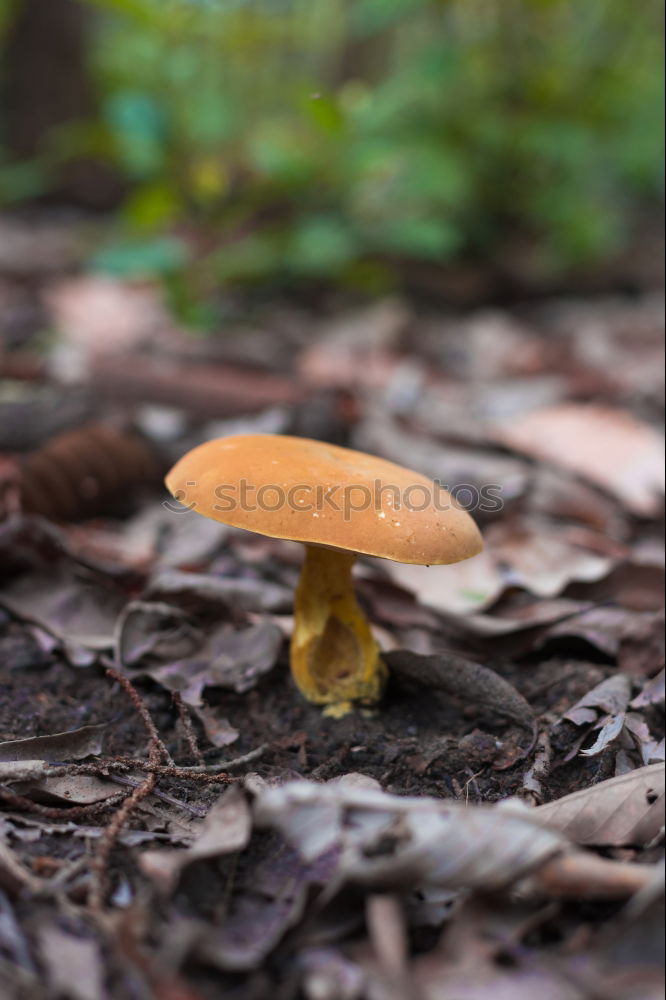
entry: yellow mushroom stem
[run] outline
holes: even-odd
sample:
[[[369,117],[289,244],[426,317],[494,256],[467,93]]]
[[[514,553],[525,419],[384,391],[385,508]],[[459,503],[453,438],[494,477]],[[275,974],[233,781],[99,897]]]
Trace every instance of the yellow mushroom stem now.
[[[381,659],[379,648],[371,633],[370,627],[354,595],[352,573],[355,555],[347,552],[308,545],[295,599],[295,617],[291,651],[291,670],[298,688],[309,701],[327,706],[325,714],[338,717],[348,712],[355,701],[370,705],[378,701],[386,678],[386,668]]]

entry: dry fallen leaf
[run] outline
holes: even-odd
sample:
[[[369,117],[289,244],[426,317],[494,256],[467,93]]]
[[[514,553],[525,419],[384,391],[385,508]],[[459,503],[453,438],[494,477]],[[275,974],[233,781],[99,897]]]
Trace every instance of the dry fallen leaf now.
[[[54,996],[75,1000],[100,1000],[105,995],[104,980],[104,971],[99,944],[93,937],[82,937],[67,933],[51,922],[43,923],[39,927],[37,935],[40,955]]]
[[[487,891],[498,890],[520,879],[566,847],[566,841],[556,836],[544,837],[527,812],[519,814],[489,806],[467,807],[460,803],[427,798],[403,797],[339,783],[322,785],[307,781],[295,781],[261,791],[255,803],[255,825],[277,828],[305,861],[312,862],[331,851],[338,856],[333,883],[348,881],[377,889],[422,886],[438,886],[447,888],[476,887]]]
[[[485,534],[486,551],[503,572],[506,584],[518,586],[540,597],[557,597],[571,581],[588,582],[598,581],[609,573],[615,563],[614,559],[599,554],[572,542],[565,530],[552,528],[548,524],[527,520],[523,514],[519,522],[498,522],[489,526]]]
[[[590,788],[580,790],[555,801],[535,808],[531,814],[538,822],[562,833],[578,844],[605,846],[644,846],[654,841],[664,825],[664,764],[653,764],[604,781]]]
[[[582,755],[593,756],[601,752],[614,740],[618,737],[624,728],[627,709],[631,695],[631,680],[624,675],[619,673],[606,678],[585,695],[561,717],[577,725],[592,725],[600,730],[593,746],[580,751]],[[579,746],[577,742],[573,751]]]
[[[652,704],[657,704],[664,701],[666,696],[665,682],[666,680],[666,670],[662,669],[659,673],[645,682],[640,693],[631,701],[631,706],[635,708],[643,707]]]
[[[632,513],[644,516],[657,516],[662,503],[664,490],[664,448],[661,436],[648,425],[623,411],[600,406],[589,406],[567,403],[529,413],[506,423],[495,432],[495,439],[516,450],[569,469],[617,496]]]
[[[493,603],[505,587],[505,582],[490,554],[485,550],[473,558],[453,565],[431,566],[427,567],[393,562],[387,563],[383,566],[393,582],[414,594],[421,604],[452,614],[469,614],[482,611]]]
[[[270,620],[260,620],[253,624],[238,627],[224,621],[205,635],[191,624],[186,614],[176,606],[157,602],[134,601],[128,604],[119,618],[116,636],[116,652],[118,661],[132,671],[132,676],[149,676],[170,691],[179,691],[186,704],[200,706],[203,688],[219,686],[242,693],[252,688],[276,663],[283,640],[282,630]]]
[[[122,354],[137,348],[142,341],[154,340],[157,333],[170,325],[167,315],[155,289],[145,285],[132,284],[104,276],[89,275],[63,280],[48,292],[48,301],[54,325],[58,328],[59,336],[53,351],[52,368],[69,382],[87,371],[91,357],[107,354]]]
[[[140,857],[141,866],[166,895],[174,889],[182,871],[192,863],[241,850],[248,844],[251,830],[251,815],[246,796],[238,786],[232,786],[226,790],[209,811],[194,842],[185,850],[151,850],[143,852]]]
[[[70,731],[50,735],[0,742],[0,761],[51,761],[78,760],[90,755],[101,754],[103,737],[108,725],[108,723],[86,726]]]
[[[114,783],[92,775],[66,775],[60,776],[56,775],[52,776],[48,775],[36,782],[32,782],[29,787],[25,789],[22,793],[34,798],[34,793],[45,793],[47,800],[62,803],[85,805],[101,801],[116,796],[119,790],[118,785]],[[39,795],[40,801],[45,796]]]
[[[510,683],[492,669],[452,653],[429,655],[419,655],[403,648],[383,654],[390,672],[431,689],[459,699],[468,704],[483,706],[532,730],[534,723],[534,714],[529,704]]]

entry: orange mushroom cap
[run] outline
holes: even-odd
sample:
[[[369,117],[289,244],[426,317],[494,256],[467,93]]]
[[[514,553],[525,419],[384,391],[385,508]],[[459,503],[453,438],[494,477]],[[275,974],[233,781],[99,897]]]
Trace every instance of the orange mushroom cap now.
[[[189,452],[177,462],[166,478],[167,488],[179,501],[211,519],[269,536],[389,559],[397,562],[425,565],[455,563],[480,553],[483,541],[475,523],[446,490],[427,477],[386,460],[365,453],[309,439],[279,435],[236,435],[208,441]]]

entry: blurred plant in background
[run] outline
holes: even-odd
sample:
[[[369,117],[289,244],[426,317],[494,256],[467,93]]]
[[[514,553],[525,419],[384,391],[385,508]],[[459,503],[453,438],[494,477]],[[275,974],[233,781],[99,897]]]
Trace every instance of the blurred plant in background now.
[[[93,156],[115,167],[123,179],[124,193],[113,240],[98,253],[96,266],[121,273],[161,273],[184,313],[222,283],[257,282],[282,287],[304,279],[333,281],[370,291],[385,287],[403,261],[491,260],[513,252],[534,275],[552,275],[603,259],[623,246],[645,210],[651,211],[661,194],[661,5],[651,0],[636,6],[617,0],[238,0],[89,0],[94,10],[87,55],[98,97],[96,114],[66,123],[45,136],[40,156],[16,164],[0,153],[0,184],[7,204],[48,191],[51,170],[71,158]],[[12,5],[5,2],[3,22],[11,22]]]

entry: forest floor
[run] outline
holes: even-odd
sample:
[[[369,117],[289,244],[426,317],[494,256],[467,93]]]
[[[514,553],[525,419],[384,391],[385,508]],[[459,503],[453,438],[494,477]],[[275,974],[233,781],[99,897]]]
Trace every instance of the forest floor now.
[[[664,702],[663,307],[660,294],[549,300],[462,312],[389,298],[364,307],[331,300],[315,310],[281,300],[254,309],[228,306],[219,334],[202,336],[179,330],[152,284],[113,281],[79,273],[68,228],[23,235],[0,261],[0,496],[0,997],[27,997],[279,1000],[601,1000],[655,1000],[662,995]],[[473,511],[486,540],[484,554],[457,566],[425,568],[360,558],[356,589],[391,667],[385,697],[378,709],[331,720],[299,695],[287,669],[292,602],[302,547],[236,530],[164,504],[163,472],[185,451],[207,438],[235,432],[277,432],[317,438],[379,454],[473,494],[493,485],[502,509]],[[563,875],[562,858],[578,865],[573,883]]]

